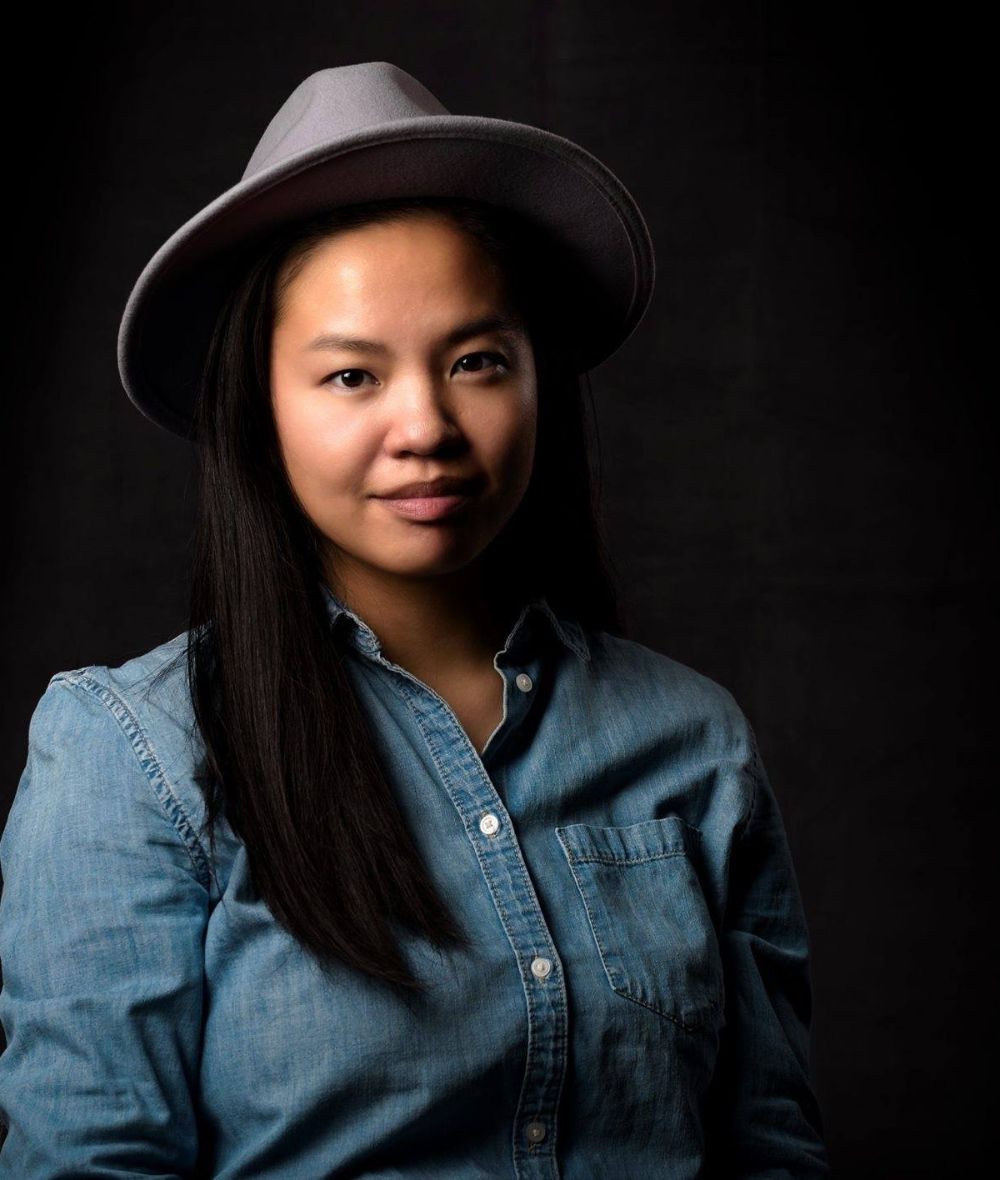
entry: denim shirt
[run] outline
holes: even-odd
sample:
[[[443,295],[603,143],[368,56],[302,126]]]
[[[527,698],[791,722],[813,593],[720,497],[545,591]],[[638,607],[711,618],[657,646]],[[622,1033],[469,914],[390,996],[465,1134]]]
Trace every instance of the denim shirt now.
[[[323,586],[354,686],[423,859],[472,943],[471,951],[440,951],[404,932],[406,961],[431,986],[421,999],[405,998],[348,969],[325,972],[275,920],[251,887],[245,848],[222,819],[213,880],[195,771],[199,752],[183,658],[187,632],[117,667],[94,665],[53,674],[30,719],[28,757],[0,843],[4,889],[0,906],[1,1018],[9,1045],[0,1058],[0,1116],[10,1126],[0,1154],[0,1176],[20,1180],[129,1176],[255,1178],[383,1177],[443,1180],[508,1177],[520,1180],[828,1176],[829,1168],[808,1063],[811,992],[807,928],[783,822],[746,718],[727,689],[664,654],[557,614],[543,597],[527,602],[493,662],[503,686],[503,717],[480,755],[441,695],[383,655],[377,634]],[[150,678],[173,661],[155,689]]]

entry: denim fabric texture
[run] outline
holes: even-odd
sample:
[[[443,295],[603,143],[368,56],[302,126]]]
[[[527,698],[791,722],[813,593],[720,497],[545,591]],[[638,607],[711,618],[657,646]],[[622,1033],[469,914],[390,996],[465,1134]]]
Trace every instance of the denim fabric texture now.
[[[53,675],[31,717],[27,760],[0,843],[0,959],[3,969],[0,1016],[9,1045],[0,1058],[0,1118],[9,1125],[0,1160],[4,1180],[140,1176],[317,1180],[324,1177],[552,1180],[692,1180],[696,1177],[812,1178],[830,1175],[808,1055],[812,997],[807,927],[783,821],[749,724],[728,689],[643,644],[582,627],[538,597],[526,603],[493,663],[503,682],[503,718],[480,755],[441,696],[383,655],[374,630],[323,587],[353,682],[419,850],[474,946],[471,952],[444,953],[404,933],[406,960],[432,986],[423,998],[406,1000],[347,969],[327,974],[276,922],[251,887],[245,849],[223,820],[212,880],[201,792],[193,778],[199,755],[183,661],[187,632],[117,667],[94,665]],[[150,678],[170,662],[168,677],[153,689]]]

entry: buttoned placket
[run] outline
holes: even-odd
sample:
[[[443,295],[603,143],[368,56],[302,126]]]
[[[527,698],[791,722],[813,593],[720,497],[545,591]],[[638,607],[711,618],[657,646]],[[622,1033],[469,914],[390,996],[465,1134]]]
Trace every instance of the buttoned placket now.
[[[539,658],[518,661],[509,644],[524,618],[524,611],[502,650],[494,656],[494,666],[504,683],[502,718],[479,754],[450,706],[436,691],[402,667],[384,658],[376,634],[355,615],[356,639],[365,656],[391,673],[390,682],[409,706],[435,764],[445,790],[459,814],[476,855],[499,916],[515,954],[524,992],[528,1025],[526,1066],[512,1133],[513,1165],[518,1180],[553,1180],[560,1175],[556,1158],[556,1114],[566,1071],[568,1044],[568,1004],[562,966],[531,880],[510,816],[485,766],[526,716],[543,670]]]

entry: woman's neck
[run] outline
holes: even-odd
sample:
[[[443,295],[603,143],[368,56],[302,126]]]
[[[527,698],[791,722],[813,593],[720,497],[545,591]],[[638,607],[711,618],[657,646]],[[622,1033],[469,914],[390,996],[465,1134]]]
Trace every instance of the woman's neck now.
[[[421,670],[434,670],[436,677],[462,676],[491,663],[495,654],[502,648],[519,604],[504,600],[496,582],[491,587],[478,571],[460,571],[455,575],[443,575],[437,578],[413,579],[353,569],[330,584],[339,598],[367,624],[378,637],[385,657],[421,678]]]

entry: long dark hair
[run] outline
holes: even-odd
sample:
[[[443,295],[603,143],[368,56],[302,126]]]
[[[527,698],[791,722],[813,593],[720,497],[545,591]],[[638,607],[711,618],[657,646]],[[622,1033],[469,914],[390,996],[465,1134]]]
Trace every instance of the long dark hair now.
[[[337,961],[396,987],[421,991],[427,985],[412,974],[398,945],[397,928],[405,928],[440,946],[469,944],[420,857],[373,742],[368,720],[356,698],[323,595],[322,539],[290,488],[271,410],[269,375],[271,333],[277,302],[295,268],[320,241],[339,230],[438,208],[474,237],[504,274],[512,304],[529,329],[538,373],[538,430],[533,472],[525,497],[503,531],[482,556],[521,601],[538,594],[588,628],[624,633],[610,561],[601,536],[580,377],[570,363],[571,324],[561,315],[559,291],[579,279],[546,236],[510,212],[481,202],[430,197],[341,206],[277,231],[242,266],[218,317],[207,358],[195,424],[200,492],[193,558],[186,668],[194,715],[205,748],[198,781],[207,801],[205,825],[215,863],[215,825],[221,811],[246,848],[254,888],[280,924],[321,961]]]

